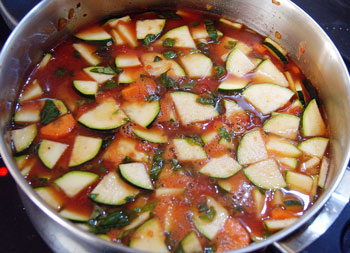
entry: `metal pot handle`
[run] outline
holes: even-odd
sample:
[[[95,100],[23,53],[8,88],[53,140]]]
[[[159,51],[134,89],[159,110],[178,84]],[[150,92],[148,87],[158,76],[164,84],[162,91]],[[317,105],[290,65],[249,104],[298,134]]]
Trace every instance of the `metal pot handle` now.
[[[316,240],[331,226],[342,211],[349,201],[350,195],[350,167],[347,168],[341,181],[336,189],[317,216],[313,221],[307,228],[303,230],[298,233],[293,234],[284,240],[277,242],[273,244],[278,250],[284,253],[300,252],[305,248],[311,244]]]
[[[12,31],[15,27],[24,16],[25,14],[29,12],[31,8],[35,6],[38,2],[41,2],[38,0],[0,0],[0,12],[6,23],[8,27],[9,27]]]

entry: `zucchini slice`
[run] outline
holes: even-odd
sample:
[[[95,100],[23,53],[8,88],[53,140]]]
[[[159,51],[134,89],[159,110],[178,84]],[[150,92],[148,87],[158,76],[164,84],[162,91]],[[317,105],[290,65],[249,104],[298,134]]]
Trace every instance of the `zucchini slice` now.
[[[275,231],[280,230],[286,228],[290,226],[299,220],[297,219],[299,218],[286,218],[288,219],[277,220],[269,219],[264,221],[264,223],[267,229],[272,232]]]
[[[249,81],[248,80],[240,79],[227,79],[220,83],[219,87],[218,85],[218,90],[221,91],[236,91],[240,90],[244,88],[248,85]]]
[[[67,113],[68,111],[67,107],[66,106],[62,100],[56,99],[45,99],[44,102],[48,101],[46,100],[51,100],[54,104],[60,113],[59,115],[61,116]]]
[[[40,108],[31,104],[25,104],[27,105],[22,105],[16,112],[14,116],[14,120],[16,124],[30,123],[39,122],[40,120]]]
[[[144,39],[148,34],[152,34],[156,36],[161,33],[165,25],[166,21],[165,19],[146,19],[144,20],[140,20],[136,21],[136,29],[137,39]]]
[[[313,158],[308,159],[306,162],[302,163],[300,170],[301,171],[303,172],[308,170],[309,169],[310,169],[317,166],[321,161],[320,158],[316,157],[311,157]]]
[[[118,79],[118,83],[121,84],[128,84],[132,83],[136,81],[135,74],[135,72],[131,69],[124,69],[122,73],[119,74]]]
[[[277,84],[285,87],[289,87],[289,83],[283,73],[279,71],[279,69],[272,63],[270,59],[267,59],[260,63],[259,66],[255,69],[254,74],[254,80],[258,83],[265,83],[265,82]]]
[[[59,193],[58,195],[55,189],[51,187],[39,187],[34,189],[34,190],[50,207],[57,211],[61,209],[64,201],[62,197],[60,197]]]
[[[102,140],[101,138],[82,136],[76,136],[75,139],[74,143],[73,148],[69,162],[69,167],[72,167],[80,165],[94,158],[98,153],[100,149],[102,144]]]
[[[315,99],[314,99],[309,102],[309,103],[305,109],[302,118],[302,132],[303,136],[308,137],[317,136],[321,136],[325,134],[326,132],[326,127],[321,115]]]
[[[85,41],[92,42],[105,42],[111,40],[112,40],[112,38],[110,34],[105,31],[102,27],[97,26],[94,26],[87,28],[78,32],[79,33],[74,34],[75,37]]]
[[[211,142],[216,139],[219,139],[219,135],[218,131],[214,131],[216,130],[208,132],[207,132],[202,135],[201,138],[203,140],[204,144],[207,144]]]
[[[167,143],[168,141],[168,137],[162,132],[158,130],[139,129],[134,129],[133,132],[136,136],[144,140],[154,143]]]
[[[263,129],[266,132],[275,134],[280,136],[283,137],[295,140],[297,136],[300,120],[300,118],[296,116],[290,114],[280,113],[282,114],[275,115],[265,122]]]
[[[323,156],[320,168],[319,176],[318,181],[318,186],[323,189],[325,186],[325,184],[327,177],[329,165],[329,159]]]
[[[265,115],[270,113],[278,109],[286,104],[293,96],[294,92],[287,88],[279,85],[273,84],[266,83],[262,84],[255,84],[250,86],[242,93],[245,99],[261,112],[261,113]]]
[[[89,128],[101,130],[108,130],[116,128],[126,123],[127,121],[127,117],[124,113],[119,107],[115,100],[112,98],[107,98],[91,110],[83,114],[79,117],[78,122]]]
[[[298,160],[296,158],[288,157],[278,157],[275,159],[283,165],[287,166],[292,169],[296,169],[297,168]]]
[[[194,42],[189,29],[187,25],[185,25],[170,30],[163,35],[158,42],[158,44],[162,44],[161,43],[168,38],[174,39],[175,41],[174,47],[191,48],[196,48],[196,46]]]
[[[254,184],[259,187],[267,190],[274,189],[279,189],[287,186],[286,182],[283,177],[276,162],[272,159],[267,159],[269,160],[262,161],[249,166],[243,170],[247,178]]]
[[[193,253],[198,252],[202,252],[203,250],[200,242],[198,238],[195,233],[195,232],[191,231],[193,232],[188,233],[181,241],[178,247],[181,249],[176,250],[176,252]]]
[[[71,198],[75,196],[84,189],[95,182],[99,179],[98,175],[94,173],[86,171],[70,171],[57,179],[54,181],[56,185],[58,185],[64,192],[67,196]]]
[[[211,59],[203,54],[199,53],[194,53],[196,54],[191,54],[180,57],[180,60],[185,69],[186,72],[190,78],[201,78],[208,77],[212,76],[213,70],[212,66],[213,66]]]
[[[97,65],[101,62],[101,58],[96,54],[95,53],[96,49],[94,46],[82,43],[74,43],[73,46],[74,49],[79,52],[82,57],[90,64],[93,65]]]
[[[245,165],[257,162],[264,160],[268,158],[268,156],[263,138],[261,134],[260,130],[255,130],[247,133],[243,136],[239,144],[237,151],[237,159],[238,161],[241,165]]]
[[[298,157],[302,155],[302,152],[294,145],[287,140],[271,135],[269,135],[266,145],[266,150],[274,152],[281,156],[292,157]]]
[[[242,24],[235,22],[233,22],[223,18],[220,18],[219,21],[232,27],[236,29],[240,29],[242,28]]]
[[[52,56],[50,53],[46,53],[45,55],[39,64],[38,69],[42,69],[46,67]]]
[[[159,197],[166,196],[175,196],[182,195],[185,191],[185,189],[183,188],[170,188],[160,187],[162,188],[157,188],[155,192],[155,196],[159,198]]]
[[[207,204],[209,208],[213,207],[216,213],[214,218],[210,221],[205,220],[201,219],[199,214],[196,212],[193,213],[192,219],[197,230],[203,235],[210,240],[213,240],[218,232],[224,225],[226,221],[226,220],[229,216],[227,210],[220,204],[211,197],[207,197]]]
[[[264,207],[265,203],[265,193],[261,190],[257,188],[256,188],[252,191],[252,195],[255,203],[256,213],[257,217],[261,217],[262,211]]]
[[[255,64],[251,62],[251,60],[242,52],[237,48],[234,48],[228,56],[226,62],[226,66],[227,72],[235,75],[236,76],[241,77],[243,76],[255,68]]]
[[[99,203],[111,205],[121,205],[127,202],[128,197],[135,197],[139,192],[139,190],[125,182],[120,177],[116,172],[112,171],[107,174],[103,178],[93,190],[90,195],[90,198]]]
[[[219,115],[214,106],[210,105],[204,105],[197,102],[199,96],[193,93],[185,92],[177,91],[179,92],[173,92],[170,94],[175,105],[176,110],[180,118],[181,122],[185,125],[197,122],[208,120],[213,118]]]
[[[78,211],[69,209],[64,208],[66,209],[61,210],[59,213],[61,216],[67,219],[78,222],[86,222],[90,219],[90,215],[92,214],[86,213],[82,213]]]
[[[147,212],[140,213],[138,217],[134,219],[131,223],[123,228],[123,231],[125,231],[133,229],[139,226],[147,221],[150,217],[150,211],[145,211]]]
[[[91,66],[93,67],[88,67],[83,69],[86,74],[87,74],[98,83],[103,83],[110,79],[114,77],[115,75],[114,71],[109,67],[97,66]]]
[[[158,100],[155,100],[151,102],[127,102],[122,105],[122,108],[128,117],[134,122],[138,124],[143,127],[146,127],[150,125],[154,120],[157,116],[160,110],[160,104]]]
[[[69,145],[44,139],[45,140],[42,140],[39,146],[38,153],[38,155],[43,164],[50,169],[52,169],[65,151],[67,149]]]
[[[316,156],[321,159],[322,159],[323,156],[326,150],[329,140],[328,138],[318,137],[314,137],[303,142],[298,145],[298,148],[305,153],[312,156]]]
[[[108,26],[115,27],[120,21],[121,23],[121,21],[126,23],[131,21],[131,20],[130,16],[123,16],[125,17],[117,18],[113,18],[108,20],[105,24],[106,25],[110,25]]]
[[[20,129],[12,130],[11,132],[11,136],[14,146],[16,152],[18,153],[26,149],[31,145],[35,138],[37,134],[37,128],[36,124],[32,124]]]
[[[114,41],[116,45],[123,45],[128,43],[122,38],[122,37],[118,31],[114,29],[112,29],[111,32],[112,38],[113,36],[113,41]]]
[[[130,248],[137,249],[142,251],[157,252],[169,252],[167,247],[165,243],[165,235],[158,219],[156,218],[152,218],[139,227],[135,232],[131,238],[130,243]]]
[[[118,23],[116,27],[116,31],[117,30],[119,34],[121,34],[124,39],[126,40],[127,44],[131,46],[132,47],[137,47],[138,45],[138,43],[135,32],[132,27],[127,24],[123,23]]]
[[[243,113],[244,111],[236,102],[228,99],[224,99],[224,104],[226,112],[225,113],[226,118],[227,118],[234,115],[239,112],[241,112]]]
[[[73,81],[73,86],[81,93],[84,95],[91,96],[96,96],[96,94],[98,90],[99,85],[98,82],[94,81],[76,80]]]
[[[126,164],[123,164],[119,165],[119,169],[122,176],[125,179],[132,184],[138,187],[149,190],[153,190],[153,186],[149,175],[146,166],[142,163],[130,163]]]
[[[274,55],[281,60],[284,64],[288,64],[288,59],[287,61],[286,55],[289,53],[284,49],[277,43],[270,38],[268,37],[266,37],[263,43],[264,46]]]
[[[187,138],[182,138],[184,139],[173,139],[173,142],[175,146],[175,151],[177,155],[177,159],[180,161],[191,161],[205,159],[207,158],[207,155],[203,148],[198,144],[193,142],[191,139]]]
[[[286,174],[286,180],[289,189],[299,191],[306,194],[310,194],[311,191],[313,186],[313,180],[310,176],[303,174],[291,171],[287,171]]]
[[[235,160],[227,154],[218,158],[214,158],[210,159],[208,163],[201,168],[199,172],[210,177],[219,178],[227,178],[232,176],[236,173],[241,169],[241,165]]]
[[[139,59],[136,55],[118,55],[115,59],[115,65],[120,68],[129,67],[133,67],[141,65],[141,63]]]
[[[43,91],[36,78],[32,83],[26,86],[23,92],[20,97],[19,102],[22,103],[26,101],[38,98],[42,96],[43,95]]]

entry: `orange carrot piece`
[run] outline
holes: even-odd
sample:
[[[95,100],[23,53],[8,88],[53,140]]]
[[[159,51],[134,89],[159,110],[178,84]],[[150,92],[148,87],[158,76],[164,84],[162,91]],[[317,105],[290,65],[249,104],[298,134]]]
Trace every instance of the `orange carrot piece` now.
[[[271,212],[270,215],[272,219],[280,220],[283,219],[293,218],[296,216],[293,213],[287,210],[285,210],[279,207],[276,207],[278,208],[274,208]]]
[[[144,100],[144,93],[143,95],[139,85],[135,83],[125,88],[121,91],[123,98],[127,101]]]
[[[218,233],[215,238],[216,242],[217,249],[217,252],[225,252],[236,249],[244,247],[249,245],[250,241],[250,238],[248,233],[238,220],[234,218],[230,217],[226,221],[224,226]]]
[[[76,120],[73,118],[72,114],[65,114],[52,122],[45,126],[40,129],[40,133],[44,136],[48,138],[52,138],[54,139],[63,137],[69,134],[74,128],[76,124]]]

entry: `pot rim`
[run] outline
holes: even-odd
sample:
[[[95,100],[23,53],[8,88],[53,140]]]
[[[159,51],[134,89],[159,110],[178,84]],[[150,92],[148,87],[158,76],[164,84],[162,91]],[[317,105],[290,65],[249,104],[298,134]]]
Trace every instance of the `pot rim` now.
[[[17,168],[5,143],[4,135],[0,136],[0,150],[1,156],[10,172],[16,183],[35,205],[39,207],[43,212],[57,223],[81,238],[98,243],[111,249],[122,250],[125,252],[135,252],[135,250],[123,245],[116,244],[102,239],[88,232],[83,230],[68,220],[62,217],[42,200],[28,183]],[[317,201],[315,205],[306,212],[296,223],[289,227],[273,234],[273,235],[263,241],[251,243],[249,246],[231,252],[239,252],[254,251],[271,244],[284,238],[291,234],[304,225],[314,217],[325,204],[341,181],[345,172],[350,156],[350,151],[349,149],[346,156],[342,161],[341,168],[338,172],[334,181]],[[339,52],[334,44],[322,28],[303,10],[290,0],[279,0],[284,4],[288,5],[289,11],[295,12],[302,16],[312,27],[320,32],[324,41],[329,47],[335,55],[338,61],[340,61],[342,69],[339,71],[346,74],[346,83],[350,88],[350,77],[346,66]],[[3,47],[0,56],[0,62],[3,62],[7,55],[6,51],[11,51],[11,45],[15,43],[15,39],[20,32],[20,28],[26,25],[29,20],[43,9],[50,4],[51,0],[43,0],[36,5],[19,23],[10,35]]]

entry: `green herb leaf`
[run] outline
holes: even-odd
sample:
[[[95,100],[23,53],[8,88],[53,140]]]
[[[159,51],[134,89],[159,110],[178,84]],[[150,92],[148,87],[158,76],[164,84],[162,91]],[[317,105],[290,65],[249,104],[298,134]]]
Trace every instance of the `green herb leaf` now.
[[[209,246],[204,248],[204,253],[214,253],[216,250],[214,246]]]
[[[189,24],[193,27],[197,27],[200,23],[197,21],[193,21]]]
[[[158,15],[160,18],[173,19],[181,19],[181,15],[180,17],[179,15],[172,11],[166,11],[162,12]]]
[[[232,49],[236,46],[237,42],[238,41],[228,41],[228,45],[225,45],[224,48],[227,49]]]
[[[191,49],[190,52],[190,54],[201,53],[201,50],[197,49]]]
[[[55,75],[58,77],[62,77],[66,74],[66,70],[62,67],[58,67],[54,72],[54,76]]]
[[[180,242],[175,251],[175,253],[185,253],[185,252],[181,243]]]
[[[108,137],[104,137],[103,140],[101,148],[102,150],[108,147],[111,142],[113,141],[114,137],[115,136],[106,136]]]
[[[97,48],[97,50],[93,53],[95,54],[101,58],[105,60],[107,60],[111,58],[111,55],[109,51],[110,48],[107,46],[101,46]]]
[[[163,42],[163,46],[168,48],[172,48],[174,46],[175,42],[175,40],[171,38],[166,38]]]
[[[178,53],[177,54],[181,56],[182,56],[186,55],[180,50],[176,52]]]
[[[70,76],[73,77],[75,76],[74,71],[72,69],[69,73]]]
[[[225,73],[225,68],[223,66],[219,65],[218,65],[213,69],[215,70],[215,74],[214,77],[217,78],[221,78]]]
[[[104,165],[102,165],[98,167],[95,169],[99,170],[99,171],[104,173],[108,171],[107,170]]]
[[[182,85],[180,88],[184,89],[188,89],[192,88],[197,85],[197,82],[196,82],[192,80],[190,80],[190,81]]]
[[[145,97],[145,101],[147,102],[151,102],[157,100],[161,99],[160,98],[157,94],[152,94],[154,95],[151,95],[147,97]]]
[[[93,200],[99,195],[97,194],[92,194],[91,192],[91,195],[90,193],[88,197]]]
[[[171,159],[170,162],[171,166],[173,170],[181,170],[182,168],[182,167],[179,163],[179,161],[175,159]]]
[[[148,34],[144,39],[143,44],[145,47],[149,47],[150,43],[152,43],[156,38],[157,37],[153,34]]]
[[[163,150],[157,149],[154,154],[151,168],[150,172],[150,176],[152,179],[156,179],[158,178],[160,173],[163,168],[165,163],[163,157],[162,158]]]
[[[170,89],[176,85],[177,84],[176,81],[167,75],[167,72],[165,72],[161,74],[157,79],[162,85],[168,89]]]
[[[186,139],[194,144],[198,145],[203,146],[204,144],[203,140],[201,139],[202,138],[196,135],[192,135],[192,136],[186,138]]]
[[[127,156],[122,160],[122,164],[131,163],[133,162],[133,159],[128,156]]]
[[[131,202],[135,200],[135,197],[133,196],[127,196],[125,199],[125,201],[128,202],[126,203]]]
[[[210,221],[214,219],[216,214],[216,210],[212,207],[210,207],[205,213],[199,216],[200,219]]]
[[[198,42],[197,45],[198,48],[204,51],[208,51],[209,49],[209,47],[206,43],[202,42]]]
[[[158,56],[155,57],[153,62],[157,62],[162,61],[162,58]]]
[[[135,208],[132,210],[138,213],[141,213],[142,209],[141,211],[141,208]]]
[[[213,98],[202,97],[198,97],[196,101],[199,103],[206,105],[213,105],[215,102]]]
[[[225,139],[226,141],[231,142],[231,136],[228,132],[224,126],[222,126],[222,127],[218,129],[218,131],[221,137]]]
[[[151,202],[147,203],[144,207],[141,208],[141,212],[153,211],[156,206],[157,206],[158,202],[157,201],[155,202]]]
[[[74,57],[79,59],[80,57],[81,59],[81,56],[79,52],[75,50],[73,54],[74,54]]]
[[[164,57],[167,59],[173,59],[177,57],[177,54],[173,51],[167,51],[163,53]]]
[[[204,21],[206,28],[207,31],[209,35],[210,39],[212,42],[216,42],[218,37],[218,36],[215,26],[214,21],[208,19]]]
[[[105,66],[107,67],[97,68],[92,68],[90,71],[90,72],[104,74],[108,75],[112,75],[116,74],[115,70],[110,66]]]
[[[201,212],[205,212],[209,210],[209,208],[207,204],[207,200],[205,198],[205,200],[197,205],[198,211]]]
[[[43,108],[40,113],[40,119],[41,123],[46,125],[47,124],[54,120],[56,117],[60,115],[60,112],[52,100],[45,100],[45,103]]]
[[[78,99],[80,100],[76,100],[76,102],[77,106],[81,106],[81,105],[85,104],[85,100],[83,99]]]
[[[118,86],[116,82],[109,80],[105,82],[101,87],[101,91],[104,91],[112,89]]]

